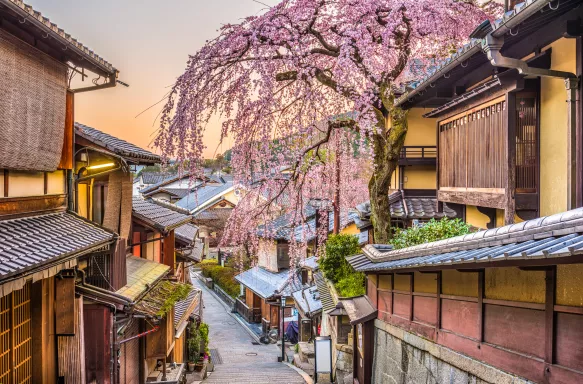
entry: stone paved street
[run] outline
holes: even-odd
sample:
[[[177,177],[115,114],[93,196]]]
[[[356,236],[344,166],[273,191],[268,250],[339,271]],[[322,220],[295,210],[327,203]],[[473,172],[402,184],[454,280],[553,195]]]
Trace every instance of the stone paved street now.
[[[279,348],[274,345],[253,345],[255,341],[243,327],[233,317],[228,310],[197,278],[192,278],[193,284],[202,289],[204,306],[203,313],[203,319],[210,327],[210,349],[217,349],[223,363],[215,365],[215,371],[202,383],[209,384],[224,384],[228,383],[237,384],[276,384],[287,384],[306,383],[301,375],[295,370],[285,364],[277,362],[277,358],[280,354]]]

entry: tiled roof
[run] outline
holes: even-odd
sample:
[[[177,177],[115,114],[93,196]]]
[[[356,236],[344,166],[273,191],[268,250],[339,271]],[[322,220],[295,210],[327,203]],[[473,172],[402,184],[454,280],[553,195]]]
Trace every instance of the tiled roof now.
[[[226,222],[229,218],[234,208],[214,208],[212,209],[208,209],[197,213],[193,215],[195,222],[199,222],[211,220],[221,220]]]
[[[336,305],[334,301],[331,293],[325,278],[322,272],[318,272],[314,274],[314,278],[320,295],[320,299],[322,304],[322,308],[324,312],[328,312],[334,309]]]
[[[204,244],[201,239],[197,239],[193,245],[188,248],[180,249],[180,256],[195,262],[199,262],[202,260],[204,251]]]
[[[139,147],[133,144],[93,128],[79,123],[75,123],[75,133],[83,138],[116,154],[131,162],[144,162],[152,164],[155,163],[159,163],[161,160],[160,156]]]
[[[140,175],[142,179],[142,183],[146,185],[158,184],[167,179],[172,178],[176,175],[175,174],[163,172],[142,172]]]
[[[311,256],[300,262],[300,265],[301,267],[313,270],[318,270],[319,268],[318,262],[315,256]]]
[[[138,313],[153,318],[159,318],[164,317],[167,313],[166,308],[171,310],[171,306],[170,306],[173,294],[176,290],[182,287],[192,290],[193,288],[191,285],[169,280],[162,280],[155,284],[152,288],[148,289],[147,293],[134,304],[133,310]]]
[[[26,4],[21,0],[0,0],[0,5],[10,9],[24,17],[26,23],[30,23],[41,29],[46,35],[60,42],[63,46],[63,50],[70,49],[77,54],[82,56],[85,60],[109,74],[114,74],[118,71],[112,65],[76,39],[52,22],[38,11],[34,10],[31,6]]]
[[[444,217],[453,218],[457,215],[445,202],[443,205],[443,212],[437,212],[437,201],[435,198],[421,197],[402,197],[401,191],[397,191],[390,194],[389,198],[390,208],[390,214],[392,219],[412,220],[413,219],[439,219]],[[371,226],[370,218],[371,210],[370,201],[360,204],[356,207],[359,217],[356,225],[360,228],[365,228]]]
[[[180,174],[172,174],[169,176],[159,180],[158,182],[143,188],[140,192],[146,196],[151,195],[160,191],[163,187],[178,181],[185,180],[184,189],[189,192],[193,189],[201,185],[202,183],[200,179],[195,179],[191,181],[189,173],[184,173]]]
[[[221,194],[226,193],[229,189],[233,187],[233,182],[232,178],[225,178],[225,183],[220,185],[210,184],[201,186],[177,202],[176,205],[183,208],[187,209],[193,213],[200,209],[204,205],[213,199],[218,198]]]
[[[289,297],[294,292],[302,288],[300,278],[297,273],[292,275],[289,269],[282,270],[276,273],[268,271],[260,267],[256,266],[235,276],[235,280],[236,280],[263,298],[267,298],[282,293]]]
[[[177,327],[184,321],[188,321],[188,317],[194,313],[199,306],[202,296],[202,291],[199,289],[193,287],[193,289],[189,293],[186,299],[179,301],[175,304],[174,313],[174,326]]]
[[[191,189],[183,188],[161,188],[160,187],[159,192],[167,193],[171,195],[176,198],[180,199],[188,195],[188,194],[193,191]]]
[[[462,265],[476,267],[485,262],[529,260],[557,258],[583,254],[583,207],[559,214],[469,234],[448,239],[395,250],[385,245],[368,245],[363,249],[364,254],[346,258],[357,271],[389,270],[424,267],[437,267],[447,265]]]
[[[116,292],[118,294],[128,298],[133,301],[148,290],[151,285],[165,276],[169,270],[169,266],[131,255],[128,255],[126,259],[127,279],[127,284]]]
[[[339,302],[338,302],[336,307],[344,309],[350,320],[351,325],[362,323],[376,318],[377,310],[373,304],[370,300],[368,296],[365,295],[348,298],[339,298]]]
[[[405,93],[395,101],[395,105],[399,106],[411,99],[415,95],[446,74],[454,68],[463,63],[477,53],[482,52],[482,45],[483,39],[471,39],[471,41],[460,48],[452,55],[441,62],[437,66],[427,73],[425,77],[416,83],[416,87],[410,91]],[[551,0],[527,0],[515,5],[514,9],[505,13],[502,18],[494,21],[492,26],[492,30],[488,35],[498,36],[502,35],[521,23],[528,17],[536,13],[553,1]]]
[[[320,295],[316,286],[305,288],[297,291],[292,294],[295,303],[302,316],[307,316],[309,317],[322,311],[322,303],[320,299]]]
[[[151,199],[145,200],[139,197],[133,197],[133,215],[136,217],[145,221],[156,228],[162,231],[167,231],[178,227],[191,221],[192,217],[183,213],[181,213],[163,206]]]
[[[199,228],[192,224],[188,223],[183,225],[176,228],[175,231],[175,235],[177,239],[185,243],[190,244],[194,242],[198,234]]]
[[[0,221],[0,279],[34,270],[40,270],[52,263],[74,257],[91,250],[105,245],[115,239],[116,235],[74,214],[62,212],[37,216]]]

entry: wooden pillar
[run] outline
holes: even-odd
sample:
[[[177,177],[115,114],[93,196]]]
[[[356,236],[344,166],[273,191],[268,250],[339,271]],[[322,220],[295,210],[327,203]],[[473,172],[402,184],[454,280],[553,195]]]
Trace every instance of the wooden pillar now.
[[[583,87],[579,86],[577,91],[576,114],[576,192],[576,207],[583,207],[583,94]],[[583,37],[576,37],[576,73],[579,78],[583,75]]]
[[[514,93],[506,93],[506,106],[505,117],[507,129],[506,141],[507,145],[507,174],[505,192],[506,200],[504,221],[506,225],[514,223],[515,212],[516,166],[516,98]]]
[[[57,337],[54,334],[54,314],[53,310],[55,293],[54,288],[54,278],[48,278],[33,283],[31,289],[31,316],[33,333],[32,338],[32,382],[41,384],[54,383],[57,376],[56,348],[55,342]]]
[[[170,273],[174,274],[175,266],[175,235],[174,230],[170,230],[164,238],[163,257],[163,263],[170,267]]]
[[[577,135],[578,137],[577,121],[578,107],[579,103],[578,98],[579,94],[578,89],[578,79],[568,79],[564,81],[567,91],[567,126],[568,138],[568,162],[567,166],[568,172],[567,190],[568,188],[567,205],[567,209],[573,209],[577,207],[577,181],[578,177],[577,162],[578,157],[577,150]]]
[[[545,365],[548,369],[548,366],[553,364],[554,357],[553,353],[554,345],[555,326],[554,315],[555,295],[556,287],[556,266],[553,266],[545,271]],[[547,375],[547,370],[545,370],[545,375]]]
[[[409,288],[410,292],[410,300],[409,317],[409,321],[413,321],[414,309],[414,298],[413,294],[414,290],[414,274],[412,271],[410,274]]]
[[[436,333],[435,331],[436,338],[438,333],[441,328],[441,303],[442,281],[442,271],[438,271],[436,275],[436,301]]]
[[[485,294],[485,271],[481,269],[478,273],[478,320],[479,340],[481,343],[484,339],[484,305],[483,301]]]
[[[391,274],[391,285],[390,290],[391,288],[390,305],[390,314],[392,315],[394,312],[394,286],[395,286],[394,282],[396,274],[392,273],[394,274]]]

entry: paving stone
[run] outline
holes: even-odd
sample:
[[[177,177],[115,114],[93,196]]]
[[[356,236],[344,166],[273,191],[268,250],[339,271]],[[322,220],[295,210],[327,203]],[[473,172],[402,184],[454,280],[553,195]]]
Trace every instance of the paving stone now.
[[[197,278],[191,278],[193,284],[203,290],[203,321],[209,325],[209,349],[217,349],[222,359],[222,364],[215,365],[215,369],[203,383],[208,384],[225,384],[229,383],[238,384],[272,384],[276,383],[287,384],[301,384],[305,383],[304,379],[297,371],[282,363],[276,362],[282,351],[274,345],[253,345],[254,340],[249,334],[233,317],[221,302],[219,302]]]

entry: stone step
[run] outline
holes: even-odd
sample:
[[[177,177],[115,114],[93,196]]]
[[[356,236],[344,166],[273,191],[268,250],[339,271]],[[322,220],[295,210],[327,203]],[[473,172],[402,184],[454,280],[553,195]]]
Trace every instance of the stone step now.
[[[294,365],[302,370],[311,376],[314,374],[314,365],[301,361],[301,358],[299,354],[294,354]]]
[[[311,358],[314,358],[315,356],[314,344],[311,343],[301,342],[299,343],[298,344],[298,352],[300,356],[302,361],[306,361]]]

